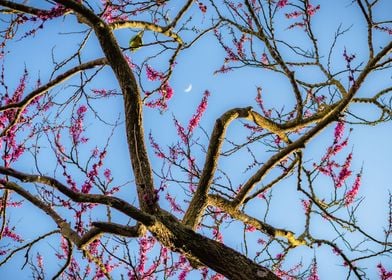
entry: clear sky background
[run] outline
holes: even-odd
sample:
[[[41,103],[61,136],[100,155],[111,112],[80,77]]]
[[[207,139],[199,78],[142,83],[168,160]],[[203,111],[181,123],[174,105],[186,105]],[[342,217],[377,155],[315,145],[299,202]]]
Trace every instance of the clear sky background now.
[[[211,32],[189,49],[180,54],[170,83],[176,94],[169,103],[169,110],[163,114],[147,107],[144,112],[146,133],[151,132],[163,147],[179,140],[172,121],[173,113],[180,122],[187,124],[206,90],[211,92],[208,108],[200,125],[210,134],[215,120],[225,111],[234,107],[255,106],[256,86],[263,87],[265,105],[270,108],[293,105],[293,101],[288,90],[290,85],[275,76],[251,67],[225,74],[213,75],[214,71],[221,67],[225,54]],[[373,127],[353,126],[349,144],[343,155],[353,150],[353,169],[356,173],[363,167],[362,185],[359,194],[365,198],[358,210],[358,224],[380,239],[388,220],[388,193],[391,189],[392,167],[391,163],[392,153],[392,123],[387,123]],[[52,70],[51,55],[52,50],[56,57],[63,58],[75,50],[74,44],[81,37],[77,34],[66,34],[80,28],[73,16],[45,23],[45,29],[34,36],[8,46],[9,55],[4,61],[6,79],[11,89],[15,88],[26,66],[29,72],[29,91],[33,88],[36,79],[40,77],[43,82],[47,81]],[[359,61],[367,57],[366,30],[362,15],[357,7],[352,7],[349,0],[320,1],[313,2],[321,5],[321,10],[313,17],[315,33],[319,40],[322,53],[326,55],[339,24],[345,28],[352,27],[338,43],[334,54],[333,67],[344,70],[343,50],[354,53]],[[274,199],[267,220],[274,226],[300,231],[304,223],[303,209],[297,197],[295,176],[279,185],[273,195]],[[307,265],[314,255],[318,258],[320,279],[343,279],[346,275],[341,258],[334,256],[329,248],[314,249],[305,248],[296,250],[288,256],[287,268],[301,260]],[[126,141],[123,127],[119,126],[110,144],[110,152],[105,161],[105,167],[111,168],[115,185],[133,180],[126,151]],[[26,240],[34,238],[40,233],[53,229],[53,223],[40,212],[26,203],[23,208],[10,210],[10,214],[18,230]],[[316,161],[323,155],[327,146],[332,143],[333,129],[332,125],[310,143],[304,153],[306,160]],[[106,139],[99,137],[110,131],[96,120],[93,114],[87,113],[87,136],[92,140],[84,150],[87,154],[96,145],[103,147]],[[244,175],[243,171],[249,163],[249,158],[241,157],[220,161],[221,166],[232,175],[233,185],[240,185],[250,174]],[[27,267],[21,271],[23,263],[23,253],[19,253],[16,258],[7,265],[0,268],[0,279],[30,279]],[[106,120],[115,121],[123,109],[120,97],[92,103],[96,109]],[[374,75],[366,83],[361,91],[363,95],[392,84],[392,71],[384,71],[383,75]],[[52,257],[58,238],[52,238],[41,243],[43,255],[50,275],[56,270],[56,259]],[[109,71],[105,71],[88,88],[119,88]],[[43,172],[53,172],[54,157],[49,155],[50,150],[44,147],[39,161]],[[241,230],[240,226],[223,233],[226,244],[241,251],[237,236]],[[381,261],[387,269],[392,270],[392,261],[380,258],[369,261],[367,265],[370,279],[377,279],[376,265]],[[83,61],[102,56],[93,37],[87,44],[83,56]],[[13,167],[26,172],[35,171],[30,156],[26,155]],[[384,1],[381,8],[375,11],[374,17],[387,18],[392,10],[392,1]],[[127,29],[116,33],[122,46],[126,46],[133,33]],[[148,48],[142,48],[130,57],[138,64],[150,53]],[[313,225],[320,236],[332,236],[321,219]],[[231,126],[227,135],[233,139],[239,138],[243,130],[239,124]],[[291,30],[284,33],[284,40],[299,40],[302,30]],[[375,32],[378,45],[385,45],[392,37],[383,32]],[[260,248],[251,244],[260,236],[256,233],[248,233],[250,255]],[[262,217],[266,206],[261,203],[252,205],[250,212]],[[159,171],[162,161],[151,154],[151,160],[154,168]],[[181,197],[179,188],[174,184],[169,186],[169,192],[175,196]],[[64,99],[73,88],[55,88]],[[292,23],[283,19],[276,24],[282,31]],[[364,107],[356,107],[357,112],[367,115],[375,112]],[[317,188],[332,188],[327,180],[319,182]],[[201,16],[196,5],[191,11],[196,19]],[[197,21],[201,26],[209,24],[208,13],[206,18]],[[134,194],[120,194],[128,199],[135,199]],[[166,61],[157,59],[154,63],[157,67]],[[311,71],[297,75],[317,75]],[[194,273],[188,279],[199,279]],[[167,206],[162,194],[160,202]],[[196,159],[203,164],[204,156]],[[192,84],[191,92],[185,91]],[[70,81],[77,84],[77,78]],[[36,1],[30,1],[33,6]],[[203,142],[207,144],[205,136]]]

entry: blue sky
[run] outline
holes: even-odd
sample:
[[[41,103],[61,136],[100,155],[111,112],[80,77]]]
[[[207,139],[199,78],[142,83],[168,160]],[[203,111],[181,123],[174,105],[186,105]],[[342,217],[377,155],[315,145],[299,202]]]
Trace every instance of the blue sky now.
[[[179,140],[172,120],[174,115],[185,126],[200,102],[204,90],[210,90],[209,106],[200,124],[209,134],[217,117],[230,108],[237,107],[257,106],[254,100],[257,86],[262,86],[266,106],[276,108],[293,103],[288,83],[275,75],[255,68],[246,68],[225,74],[213,75],[214,71],[221,67],[225,54],[211,32],[193,46],[180,54],[170,83],[176,92],[169,104],[169,110],[163,114],[156,110],[145,108],[145,133],[151,132],[163,147]],[[350,138],[350,142],[342,156],[353,150],[354,157],[353,168],[357,173],[363,166],[362,186],[359,195],[365,197],[358,210],[358,224],[381,239],[383,230],[387,223],[387,205],[392,171],[391,122],[373,127],[355,126]],[[45,82],[49,77],[52,65],[50,54],[54,45],[54,55],[64,58],[77,48],[73,45],[81,36],[76,34],[67,35],[59,33],[78,29],[76,19],[70,17],[46,23],[44,31],[33,37],[27,38],[8,47],[10,54],[5,61],[7,81],[12,89],[16,86],[25,66],[30,72],[30,83],[28,89],[32,88],[38,76]],[[343,50],[356,54],[358,61],[367,57],[366,33],[362,16],[357,8],[353,8],[348,0],[317,1],[322,7],[314,17],[314,29],[320,43],[321,53],[326,53],[332,41],[332,37],[339,25],[351,28],[338,43],[334,54],[333,67],[344,70]],[[298,200],[295,177],[292,177],[277,186],[267,220],[274,226],[300,231],[304,224],[302,207]],[[346,275],[341,259],[332,254],[330,248],[311,249],[301,248],[288,255],[287,266],[297,263],[302,258],[307,266],[314,255],[318,258],[320,279],[342,279]],[[105,165],[111,169],[116,185],[130,181],[128,185],[132,188],[132,177],[129,159],[124,151],[126,146],[124,130],[120,125],[113,137]],[[13,221],[26,240],[53,228],[53,223],[38,211],[26,203],[23,208],[10,211]],[[100,137],[111,130],[96,121],[93,114],[86,114],[87,134],[91,139],[82,152],[87,154],[96,145],[103,146],[107,138]],[[238,157],[220,160],[220,166],[232,174],[233,185],[240,185],[250,174],[242,174],[250,159],[242,153]],[[321,157],[332,140],[333,130],[332,126],[312,140],[304,153],[305,158],[311,162]],[[23,259],[22,252],[8,266],[0,267],[1,279],[30,279],[28,269],[20,270]],[[122,111],[121,98],[112,98],[102,102],[97,102],[93,105],[107,120],[114,121]],[[371,76],[359,93],[364,95],[391,84],[392,72],[387,70],[383,74]],[[105,70],[98,79],[94,80],[90,88],[118,89],[114,77]],[[303,35],[301,30],[284,30],[290,23],[282,19],[276,23],[285,40],[306,44],[298,39]],[[243,227],[239,224],[223,233],[229,246],[241,250],[237,237]],[[40,160],[43,172],[53,172],[53,155],[49,156],[48,142],[43,141],[43,154]],[[83,54],[83,61],[101,56],[101,52],[93,37],[88,43]],[[44,258],[49,264],[53,262],[53,247],[58,239],[54,238],[41,243],[49,257]],[[26,155],[14,167],[26,172],[35,171],[30,157]],[[331,237],[324,220],[317,219],[313,229],[321,236]],[[392,8],[392,2],[384,1],[381,9],[376,10],[374,16],[386,19]],[[233,124],[227,135],[233,139],[243,138],[241,124]],[[115,32],[122,46],[126,46],[133,33],[128,30]],[[376,265],[382,258],[368,261],[369,277],[374,280],[377,276]],[[133,61],[140,62],[150,53],[148,47],[132,54]],[[248,211],[263,216],[266,209],[264,203],[255,203]],[[391,36],[381,32],[374,32],[380,46],[391,40]],[[208,19],[197,18],[201,14],[195,6],[191,11],[200,25],[208,25]],[[259,249],[250,243],[258,238],[258,233],[248,233],[249,243],[250,251]],[[160,169],[162,161],[153,156],[151,151],[151,162],[156,171]],[[179,185],[173,184],[169,186],[170,193],[181,197]],[[327,180],[321,180],[317,187],[322,192],[331,187]],[[318,74],[310,71],[296,73],[301,76],[318,79]],[[357,107],[357,113],[371,114],[375,112],[364,107]],[[154,63],[158,69],[167,61],[158,58]],[[61,94],[70,94],[72,89],[55,88]],[[135,200],[134,193],[120,193],[129,200]],[[386,268],[392,270],[391,262],[383,259]],[[204,160],[199,150],[197,159],[201,165]],[[198,135],[206,146],[206,139],[199,130]],[[48,266],[50,275],[56,268],[53,264]],[[191,92],[184,92],[189,85],[193,85]],[[167,205],[162,195],[161,204]],[[192,274],[189,279],[199,279]],[[76,78],[70,82],[78,83]]]

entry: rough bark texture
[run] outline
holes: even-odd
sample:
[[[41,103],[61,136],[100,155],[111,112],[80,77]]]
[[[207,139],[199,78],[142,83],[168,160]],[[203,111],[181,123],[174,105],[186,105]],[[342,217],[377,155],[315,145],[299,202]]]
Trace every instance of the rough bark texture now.
[[[183,225],[170,214],[160,210],[158,217],[159,223],[153,226],[148,228],[163,244],[173,250],[181,253],[194,259],[220,273],[229,279],[238,280],[252,280],[261,279],[266,280],[281,279],[267,269],[255,263],[243,255],[223,244],[205,237],[195,232],[189,227]]]

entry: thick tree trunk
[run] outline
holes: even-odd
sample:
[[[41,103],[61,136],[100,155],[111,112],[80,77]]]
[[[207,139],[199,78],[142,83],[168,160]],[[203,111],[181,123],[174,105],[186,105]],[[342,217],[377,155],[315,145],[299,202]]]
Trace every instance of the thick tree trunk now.
[[[161,210],[157,218],[159,222],[148,228],[161,243],[172,250],[179,252],[185,255],[189,258],[197,261],[230,279],[235,280],[275,280],[280,279],[269,270],[257,264],[240,253],[230,248],[223,244],[203,236],[195,232],[189,227],[182,224],[171,215]]]

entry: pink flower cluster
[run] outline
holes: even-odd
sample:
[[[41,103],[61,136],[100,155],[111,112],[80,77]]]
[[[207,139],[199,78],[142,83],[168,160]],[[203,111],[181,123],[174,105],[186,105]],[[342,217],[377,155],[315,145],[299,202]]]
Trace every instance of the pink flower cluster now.
[[[306,214],[309,214],[311,210],[311,201],[309,200],[301,200],[302,205],[304,210]]]
[[[18,120],[18,123],[14,126],[9,128],[9,129],[5,136],[1,140],[7,144],[8,149],[4,151],[2,158],[5,162],[5,166],[9,167],[10,163],[15,161],[22,155],[25,150],[24,144],[18,144],[16,139],[17,124],[24,123],[28,121],[28,117],[26,117],[27,109],[25,109],[22,113]],[[25,69],[24,73],[20,79],[19,83],[17,87],[10,97],[7,92],[2,98],[1,103],[5,102],[6,105],[13,104],[20,102],[25,91],[28,74],[27,70]],[[15,120],[17,112],[16,109],[10,109],[0,114],[0,129],[4,129],[11,124]],[[0,142],[0,147],[2,146],[2,142]]]
[[[337,179],[336,186],[337,188],[341,187],[348,177],[351,176],[352,172],[350,169],[352,158],[352,153],[348,153],[350,154],[347,156],[345,161],[339,174]]]
[[[320,279],[318,275],[317,266],[317,262],[315,258],[312,263],[311,269],[310,270],[310,274],[308,278],[306,279],[309,280],[318,280]]]
[[[377,266],[378,270],[379,270],[380,280],[391,280],[392,278],[392,271],[390,271],[388,272],[385,268],[380,262]]]
[[[346,194],[345,197],[345,205],[347,206],[351,204],[354,200],[358,193],[361,183],[361,173],[360,173],[358,174],[357,174],[356,178],[352,187]]]
[[[95,179],[98,175],[99,170],[103,165],[103,161],[106,155],[106,150],[105,150],[100,153],[98,162],[93,164],[91,169],[87,174],[87,179],[82,186],[81,192],[84,193],[89,193],[95,181]],[[104,174],[105,178],[109,181],[111,181],[111,171],[107,168],[104,172]]]
[[[121,14],[122,12],[119,5],[114,5],[110,2],[112,1],[105,0],[101,0],[102,3],[104,7],[104,12],[101,17],[106,22],[110,24],[116,21],[123,20],[127,20],[128,18],[129,17],[125,14]]]
[[[17,234],[14,232],[14,228],[9,228],[7,225],[2,232],[2,237],[7,237],[15,241],[20,243],[24,241],[21,236]]]
[[[42,255],[39,253],[38,252],[36,256],[37,262],[38,269],[39,268],[42,270],[44,268],[43,259]]]
[[[351,68],[351,63],[355,58],[356,57],[355,54],[349,55],[347,53],[346,49],[344,49],[343,56],[346,62],[346,67],[349,73],[348,78],[350,83],[354,84],[354,76],[355,70]]]
[[[53,8],[48,11],[40,12],[37,17],[42,20],[44,21],[49,20],[54,18],[59,17],[65,14],[65,13],[69,10],[60,4],[56,4]]]
[[[117,94],[118,93],[114,90],[98,89],[92,89],[92,92],[96,95],[100,97],[107,97],[112,96]]]
[[[197,108],[196,113],[193,115],[188,124],[188,134],[193,132],[193,131],[199,124],[201,118],[207,107],[208,103],[208,97],[210,96],[210,92],[206,90],[200,103]]]
[[[221,243],[223,243],[223,237],[220,231],[219,232],[219,228],[215,227],[213,229],[213,238],[217,241]]]
[[[149,65],[147,65],[146,68],[146,72],[147,78],[151,81],[163,80],[165,77],[165,75],[161,72],[158,71],[154,69]]]
[[[238,40],[235,38],[234,37],[233,44],[235,45],[237,52],[238,56],[242,58],[245,58],[244,47],[244,43],[248,40],[245,34],[242,34],[239,40]]]
[[[278,9],[279,8],[282,8],[288,4],[288,0],[279,0],[277,4]]]
[[[145,269],[146,263],[148,259],[147,255],[149,251],[153,248],[155,244],[155,240],[153,237],[149,236],[148,237],[144,237],[140,238],[139,243],[139,257],[138,264],[136,268],[136,270],[137,274],[143,276],[145,273]]]
[[[149,134],[149,140],[152,147],[156,156],[159,158],[166,158],[166,156],[159,145],[155,140],[153,137],[151,131]]]
[[[196,1],[200,10],[202,13],[206,13],[207,11],[207,6],[201,2],[200,1]]]
[[[146,102],[145,105],[151,108],[158,108],[163,111],[167,109],[167,102],[171,99],[174,94],[174,90],[172,88],[165,80],[166,79],[166,75],[162,72],[160,72],[154,69],[149,65],[147,65],[146,68],[146,73],[148,80],[153,81],[159,81],[163,83],[159,88],[158,92],[160,96],[159,98],[151,101]],[[148,96],[152,93],[146,91],[146,96]]]
[[[214,34],[215,36],[218,40],[221,46],[222,46],[226,53],[226,57],[224,60],[224,64],[228,64],[227,63],[232,61],[234,62],[239,60],[238,56],[235,54],[233,50],[224,43],[222,35],[217,29],[214,29]]]
[[[315,168],[325,175],[332,178],[336,188],[342,187],[347,180],[352,174],[352,171],[350,170],[352,158],[352,152],[347,155],[343,164],[340,164],[331,158],[342,150],[348,143],[348,136],[344,141],[342,139],[344,132],[344,121],[340,120],[337,124],[334,131],[334,140],[332,145],[328,148],[326,153],[321,160],[321,165],[314,164]],[[346,194],[344,199],[346,206],[352,203],[355,197],[358,192],[360,185],[360,174],[358,174],[352,187]],[[337,175],[333,169],[340,168],[340,170]]]
[[[84,137],[81,137],[82,132],[84,131],[83,122],[87,108],[85,105],[81,105],[77,110],[76,115],[76,117],[72,117],[71,121],[71,125],[69,131],[72,138],[74,144],[77,145],[81,142],[84,143],[88,141],[88,139]]]
[[[262,55],[261,59],[261,63],[264,65],[268,65],[270,64],[267,54],[264,52]]]
[[[56,257],[61,260],[62,259],[66,259],[67,256],[69,252],[68,243],[67,245],[66,239],[62,238],[61,241],[60,246],[61,252],[56,253]]]
[[[308,3],[306,9],[307,10],[298,10],[288,13],[285,14],[286,18],[289,19],[297,18],[302,16],[302,17],[301,21],[296,22],[289,26],[288,29],[291,29],[295,27],[299,27],[301,28],[306,27],[310,17],[314,16],[316,12],[320,9],[320,5],[314,6],[312,4]]]
[[[264,115],[264,116],[268,118],[271,117],[272,113],[272,111],[271,109],[267,110],[265,109],[261,94],[262,92],[262,88],[258,87],[257,90],[257,94],[255,100],[257,104],[258,104]]]
[[[175,198],[173,198],[167,191],[165,198],[169,203],[171,207],[171,208],[174,212],[181,213],[185,213],[182,209],[179,204],[176,203]]]

